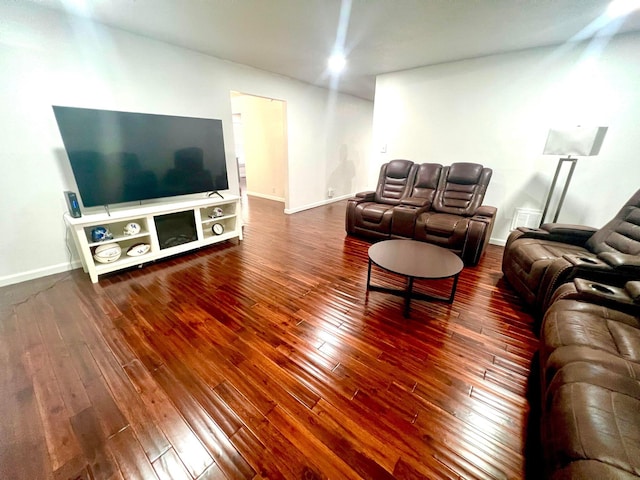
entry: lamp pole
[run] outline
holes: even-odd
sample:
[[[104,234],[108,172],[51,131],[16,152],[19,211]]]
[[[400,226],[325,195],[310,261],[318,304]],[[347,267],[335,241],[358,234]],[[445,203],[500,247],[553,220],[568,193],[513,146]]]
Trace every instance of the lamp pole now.
[[[551,200],[554,192],[558,177],[562,167],[563,163],[567,161],[571,162],[571,167],[565,182],[560,199],[557,206],[553,220],[554,223],[557,222],[558,217],[568,189],[577,162],[577,158],[571,158],[571,154],[564,158],[560,158],[559,160],[547,198],[545,206],[542,215],[540,225],[544,224]]]

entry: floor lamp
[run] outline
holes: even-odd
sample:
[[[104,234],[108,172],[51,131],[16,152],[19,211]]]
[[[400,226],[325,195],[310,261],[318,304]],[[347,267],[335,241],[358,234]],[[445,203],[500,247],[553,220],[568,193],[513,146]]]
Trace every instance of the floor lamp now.
[[[559,159],[555,173],[546,201],[542,215],[540,225],[545,224],[545,219],[548,212],[551,199],[555,191],[557,180],[563,164],[566,162],[570,162],[570,169],[565,181],[560,198],[555,211],[553,222],[556,223],[563,203],[578,159],[571,156],[596,156],[599,152],[608,129],[608,127],[578,127],[569,128],[550,128],[543,153],[545,155],[560,155],[565,157]]]

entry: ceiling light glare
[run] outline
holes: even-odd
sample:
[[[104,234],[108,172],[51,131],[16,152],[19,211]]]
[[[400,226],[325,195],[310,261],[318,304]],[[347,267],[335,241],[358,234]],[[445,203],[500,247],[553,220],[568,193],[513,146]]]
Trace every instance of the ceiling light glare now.
[[[636,10],[640,9],[640,0],[613,0],[609,5],[607,9],[607,14],[611,19],[616,18],[624,16],[629,14]]]
[[[344,56],[340,54],[334,54],[329,58],[328,63],[328,67],[331,72],[335,73],[339,73],[345,68],[346,64],[346,60]]]

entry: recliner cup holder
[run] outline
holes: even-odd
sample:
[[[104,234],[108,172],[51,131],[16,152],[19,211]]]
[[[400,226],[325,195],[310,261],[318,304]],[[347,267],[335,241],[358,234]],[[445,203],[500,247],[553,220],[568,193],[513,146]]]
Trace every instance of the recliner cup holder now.
[[[601,293],[609,294],[610,295],[615,293],[614,291],[607,287],[603,285],[594,283],[589,283],[589,287]]]

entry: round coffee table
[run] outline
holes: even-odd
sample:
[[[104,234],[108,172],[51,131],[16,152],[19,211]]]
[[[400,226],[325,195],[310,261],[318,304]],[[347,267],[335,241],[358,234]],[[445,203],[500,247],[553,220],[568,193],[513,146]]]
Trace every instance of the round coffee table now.
[[[464,265],[461,259],[455,254],[447,249],[426,243],[412,240],[385,240],[371,246],[368,251],[369,263],[368,261],[367,291],[371,290],[385,292],[405,297],[404,316],[408,318],[411,298],[426,300],[435,300],[453,303],[459,275]],[[454,278],[452,289],[449,297],[443,297],[433,296],[422,293],[413,292],[413,283],[415,278],[424,279],[444,279],[450,277]],[[407,277],[406,289],[402,290],[378,286],[370,284],[372,263],[385,270]]]

